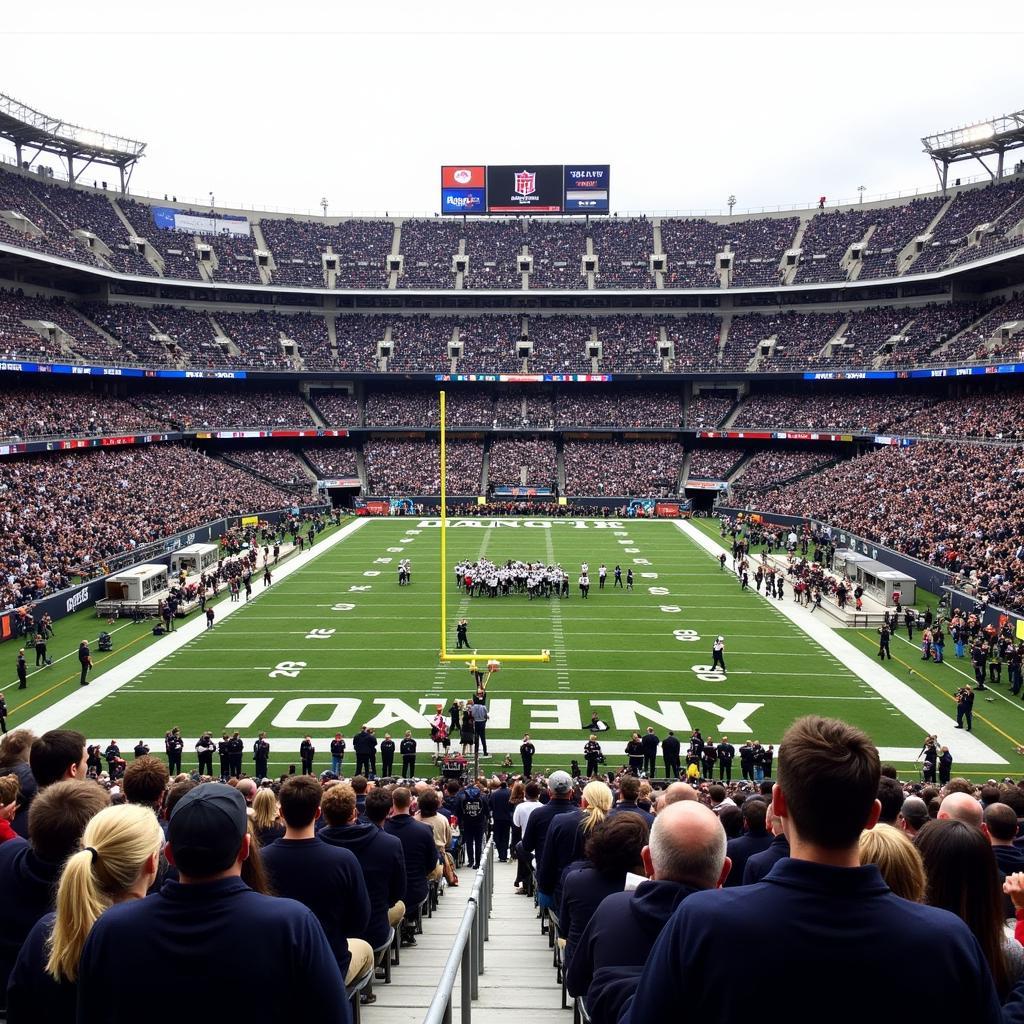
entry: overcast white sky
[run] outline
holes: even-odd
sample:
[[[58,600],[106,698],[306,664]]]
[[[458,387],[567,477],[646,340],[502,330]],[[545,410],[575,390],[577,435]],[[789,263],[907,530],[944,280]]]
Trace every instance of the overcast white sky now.
[[[621,211],[720,209],[734,192],[738,210],[853,196],[862,183],[869,195],[934,186],[935,177],[919,137],[1024,107],[1024,3],[996,0],[974,5],[944,0],[864,0],[858,3],[652,3],[639,0],[509,0],[460,4],[395,0],[373,4],[314,3],[309,0],[180,0],[172,6],[112,0],[98,4],[59,0],[50,4],[8,4],[0,90],[50,115],[146,141],[149,148],[133,179],[134,192],[207,200],[212,190],[218,204],[315,212],[326,195],[331,213],[437,211],[441,163],[604,162],[612,164],[612,207]],[[964,177],[982,168],[963,165]]]

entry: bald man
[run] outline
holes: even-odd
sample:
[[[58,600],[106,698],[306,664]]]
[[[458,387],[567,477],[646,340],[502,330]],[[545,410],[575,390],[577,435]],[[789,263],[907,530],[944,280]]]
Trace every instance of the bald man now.
[[[667,787],[656,800],[656,812],[660,813],[666,807],[672,804],[683,801],[698,801],[698,794],[690,784],[683,782],[674,782]]]
[[[670,804],[658,814],[650,834],[649,845],[643,848],[641,855],[647,879],[633,891],[615,893],[603,900],[587,926],[568,965],[565,976],[567,991],[576,996],[584,996],[592,1021],[616,1020],[617,1010],[634,991],[643,966],[663,927],[678,907],[691,893],[720,887],[728,875],[732,864],[726,854],[726,835],[717,816],[703,804],[685,798]]]
[[[986,831],[983,820],[983,810],[980,802],[970,795],[962,792],[949,793],[942,801],[937,816],[938,820],[954,819]]]

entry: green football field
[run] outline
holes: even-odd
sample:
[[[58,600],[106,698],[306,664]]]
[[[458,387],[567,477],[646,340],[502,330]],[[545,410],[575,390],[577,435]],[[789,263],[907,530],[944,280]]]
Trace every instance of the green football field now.
[[[653,725],[660,736],[671,728],[684,740],[694,726],[717,740],[725,733],[737,748],[746,738],[776,744],[792,719],[811,712],[843,718],[868,730],[886,758],[909,773],[926,731],[940,731],[940,742],[965,743],[955,771],[980,777],[1018,771],[1014,744],[1024,710],[1001,692],[991,705],[978,700],[974,735],[953,732],[951,692],[959,683],[954,667],[919,665],[912,648],[897,640],[884,672],[875,663],[873,637],[868,631],[830,631],[803,611],[740,589],[735,576],[706,549],[718,541],[717,525],[707,522],[483,519],[452,521],[448,532],[448,648],[455,650],[455,621],[466,616],[472,645],[483,656],[551,651],[550,663],[505,663],[490,681],[489,769],[510,753],[517,768],[521,737],[528,732],[537,747],[536,767],[566,766],[581,754],[592,710],[611,727],[600,738],[610,769],[624,762],[624,746],[632,731]],[[115,634],[115,655],[97,666],[91,687],[79,689],[73,657],[32,676],[25,695],[8,688],[12,727],[48,728],[67,723],[103,744],[116,737],[126,754],[140,737],[162,754],[162,735],[175,724],[186,738],[184,765],[195,764],[194,739],[204,731],[239,731],[247,741],[245,767],[251,771],[251,740],[262,730],[271,739],[273,773],[298,762],[298,743],[308,733],[316,741],[318,770],[330,765],[328,739],[340,730],[349,741],[363,723],[399,739],[407,728],[419,739],[419,771],[428,771],[429,719],[437,704],[470,696],[473,680],[463,663],[439,663],[439,520],[409,518],[352,522],[322,538],[266,591],[256,576],[254,598],[246,605],[221,601],[212,631],[194,617],[170,637],[152,639],[143,627],[124,625]],[[525,594],[468,598],[454,587],[454,564],[484,556],[495,562],[514,559],[560,562],[571,574],[570,598],[529,600]],[[59,622],[55,654],[100,628],[96,619]],[[726,637],[727,676],[710,671],[711,644],[719,632]],[[636,573],[633,591],[612,587],[614,565]],[[585,560],[593,580],[589,600],[582,600],[575,580]],[[412,559],[412,584],[398,587],[396,565],[401,558]],[[601,562],[610,570],[604,591],[596,583]]]

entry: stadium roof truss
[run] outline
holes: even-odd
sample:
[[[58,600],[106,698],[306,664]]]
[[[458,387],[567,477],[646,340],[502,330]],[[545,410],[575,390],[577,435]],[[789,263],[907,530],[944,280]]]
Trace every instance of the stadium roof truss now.
[[[948,170],[952,163],[969,159],[978,160],[994,181],[1003,176],[1004,154],[1009,151],[1024,147],[1024,110],[926,137],[921,140],[925,151],[932,159],[943,191],[947,188]],[[997,165],[995,171],[988,165],[983,157],[997,157]]]
[[[119,168],[121,191],[125,193],[135,164],[144,154],[146,143],[78,126],[42,113],[5,94],[0,94],[0,136],[14,144],[18,166],[29,165],[43,152],[61,157],[66,162],[69,182],[76,183],[82,172],[93,163],[97,163]],[[35,150],[26,160],[25,153],[28,148]]]

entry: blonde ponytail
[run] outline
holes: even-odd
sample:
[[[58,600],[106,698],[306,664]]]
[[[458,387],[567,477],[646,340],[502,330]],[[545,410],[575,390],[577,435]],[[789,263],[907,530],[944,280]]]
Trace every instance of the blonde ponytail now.
[[[81,840],[82,848],[67,860],[61,877],[56,900],[56,918],[49,943],[50,953],[45,969],[57,981],[75,982],[82,951],[95,920],[138,880],[148,858],[159,851],[163,842],[163,834],[155,815],[150,808],[134,805],[122,805],[103,809],[88,822]]]
[[[606,783],[594,780],[587,784],[582,793],[582,798],[587,804],[580,827],[584,834],[588,834],[599,824],[604,821],[612,805],[613,799],[612,791]]]

